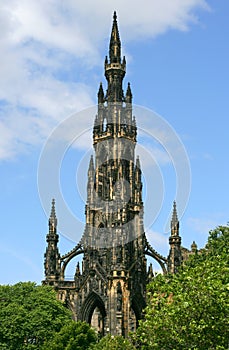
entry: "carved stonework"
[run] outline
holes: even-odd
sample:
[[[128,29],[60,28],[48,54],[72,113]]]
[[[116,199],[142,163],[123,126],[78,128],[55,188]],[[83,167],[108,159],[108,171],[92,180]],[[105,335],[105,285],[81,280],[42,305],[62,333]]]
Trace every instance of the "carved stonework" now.
[[[140,160],[135,154],[137,132],[136,121],[132,113],[132,94],[129,82],[125,95],[123,91],[123,80],[125,75],[126,65],[125,57],[121,58],[121,45],[118,28],[116,14],[114,16],[109,51],[109,57],[105,59],[105,76],[107,80],[107,88],[105,94],[101,83],[98,94],[98,112],[95,118],[93,133],[94,156],[91,156],[88,172],[87,201],[85,208],[86,220],[85,230],[80,241],[72,251],[60,257],[58,246],[57,222],[54,201],[49,221],[49,232],[47,236],[47,248],[45,256],[45,279],[44,283],[53,285],[58,292],[59,297],[71,310],[75,320],[85,320],[97,328],[101,335],[110,334],[115,335],[120,334],[126,336],[137,327],[138,322],[142,317],[146,296],[146,284],[153,276],[152,265],[147,275],[146,266],[146,255],[152,256],[159,263],[165,273],[167,262],[171,272],[175,272],[182,260],[179,232],[179,224],[175,210],[173,216],[170,243],[171,248],[168,260],[156,252],[148,243],[144,232],[143,217],[142,185]],[[79,255],[83,255],[82,265],[78,263],[76,267],[74,279],[70,281],[64,278],[66,267],[71,260]]]

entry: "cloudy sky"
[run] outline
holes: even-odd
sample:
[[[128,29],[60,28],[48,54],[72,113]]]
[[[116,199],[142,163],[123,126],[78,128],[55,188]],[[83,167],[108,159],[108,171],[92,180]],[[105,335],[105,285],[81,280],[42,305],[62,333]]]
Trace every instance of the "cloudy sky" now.
[[[141,157],[144,176],[144,191],[147,233],[151,243],[162,255],[167,255],[167,223],[173,199],[177,198],[178,211],[181,217],[181,231],[184,246],[189,246],[194,239],[200,247],[205,244],[209,229],[227,222],[229,217],[228,180],[229,165],[226,154],[229,148],[228,133],[229,56],[228,41],[229,30],[228,15],[229,5],[226,0],[156,0],[128,1],[32,0],[10,0],[0,4],[0,24],[1,28],[0,47],[1,60],[0,71],[0,142],[1,192],[0,203],[1,209],[0,260],[1,264],[0,283],[14,283],[20,280],[33,280],[39,282],[43,279],[43,255],[45,248],[45,236],[47,232],[47,218],[43,206],[47,209],[44,201],[57,196],[52,190],[52,176],[56,169],[51,160],[45,169],[39,167],[39,160],[47,140],[52,140],[54,127],[63,134],[72,114],[77,115],[77,139],[66,137],[64,154],[59,154],[62,167],[55,172],[60,182],[63,199],[71,212],[83,224],[87,164],[91,153],[91,127],[93,123],[97,92],[100,81],[106,86],[103,74],[104,57],[107,53],[113,12],[117,11],[123,52],[127,60],[127,72],[123,88],[131,81],[135,104],[152,111],[146,119],[141,109],[135,110],[139,129],[139,146],[137,150]],[[62,254],[75,245],[68,238],[77,240],[81,235],[81,228],[76,227],[75,232],[62,232],[60,246]],[[187,153],[187,158],[179,157],[175,150],[179,142]],[[60,227],[65,222],[57,201],[57,214]],[[46,199],[40,198],[41,189],[40,178],[48,193]],[[185,206],[190,185],[190,196],[185,210]],[[74,147],[68,147],[74,140]],[[191,186],[188,178],[191,173]]]

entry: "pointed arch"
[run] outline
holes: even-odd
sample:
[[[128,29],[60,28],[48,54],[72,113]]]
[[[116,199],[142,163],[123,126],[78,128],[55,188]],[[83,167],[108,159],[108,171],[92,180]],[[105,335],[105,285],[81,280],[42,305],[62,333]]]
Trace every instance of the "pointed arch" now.
[[[84,302],[81,309],[81,313],[80,317],[82,321],[86,321],[87,323],[91,324],[93,314],[96,309],[98,309],[102,317],[102,329],[101,331],[103,335],[104,333],[104,321],[106,316],[106,312],[105,305],[102,299],[98,294],[93,291],[88,295],[88,296]]]
[[[103,120],[103,131],[104,133],[107,129],[107,124],[108,124],[106,116],[105,116]]]
[[[136,328],[138,327],[139,321],[142,317],[142,312],[146,305],[145,301],[143,297],[140,293],[136,294],[135,294],[132,299],[131,307],[134,312],[136,319]]]
[[[145,255],[147,255],[151,257],[156,260],[161,267],[164,275],[165,274],[167,273],[167,263],[168,263],[167,259],[155,251],[148,242],[146,239],[145,249],[144,250]]]
[[[61,257],[61,274],[60,274],[62,279],[63,279],[65,274],[65,270],[68,264],[72,259],[78,255],[84,254],[84,249],[80,242],[73,250]]]
[[[98,154],[97,161],[99,168],[103,165],[104,162],[106,162],[107,156],[107,152],[104,141],[100,146],[99,144],[99,150]]]

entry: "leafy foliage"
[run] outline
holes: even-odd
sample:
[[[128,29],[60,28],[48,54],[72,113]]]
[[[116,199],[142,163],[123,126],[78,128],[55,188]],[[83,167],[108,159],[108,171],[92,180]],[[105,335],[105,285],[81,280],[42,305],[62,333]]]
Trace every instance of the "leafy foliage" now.
[[[200,254],[195,254],[191,256],[186,265],[177,275],[157,276],[150,284],[148,290],[148,305],[146,309],[146,320],[142,321],[135,337],[135,341],[139,344],[141,349],[156,349],[160,350],[179,349],[193,349],[197,350],[216,349],[228,349],[229,333],[229,305],[228,301],[229,281],[229,226],[221,226],[216,229],[211,231],[206,249]]]
[[[118,336],[112,337],[111,335],[107,335],[100,340],[100,342],[93,347],[91,348],[94,350],[134,350],[135,348],[130,342],[129,340],[122,337],[123,336]]]
[[[30,282],[22,283],[22,282],[12,286],[6,285],[0,287],[0,349],[5,350],[38,349],[40,344],[42,344],[46,338],[50,338],[55,332],[59,331],[62,326],[71,320],[71,313],[63,306],[61,302],[56,299],[56,294],[52,288],[47,286],[38,286],[34,283]]]
[[[221,226],[210,232],[207,247],[200,253],[192,254],[182,269],[175,275],[158,275],[150,284],[148,288],[148,300],[145,320],[140,322],[140,326],[133,338],[136,347],[145,350],[167,350],[171,349],[216,350],[228,349],[229,331],[229,304],[228,300],[229,284],[229,226]],[[71,314],[56,298],[56,294],[52,287],[38,286],[34,283],[27,283],[19,283],[13,286],[0,286],[0,350],[7,350],[75,350],[79,349],[110,350],[134,350],[135,348],[128,339],[119,336],[113,337],[109,335],[103,338],[98,343],[96,333],[89,325],[83,322],[71,322]]]
[[[70,323],[62,327],[62,328],[58,334],[57,332],[52,340],[46,342],[42,348],[42,350],[80,350],[89,349],[90,345],[94,344],[97,340],[97,336],[95,332],[87,323],[83,322],[77,322],[71,321]]]

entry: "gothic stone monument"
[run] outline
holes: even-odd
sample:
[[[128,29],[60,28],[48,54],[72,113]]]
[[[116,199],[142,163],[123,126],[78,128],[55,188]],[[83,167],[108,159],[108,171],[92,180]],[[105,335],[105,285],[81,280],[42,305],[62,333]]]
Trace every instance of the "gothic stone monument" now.
[[[105,57],[105,75],[107,82],[107,89],[105,94],[101,83],[98,92],[98,111],[95,119],[93,133],[93,142],[95,155],[91,157],[88,170],[87,201],[85,210],[86,216],[86,223],[84,232],[80,241],[73,250],[61,257],[58,246],[57,220],[55,210],[55,203],[53,199],[47,238],[47,247],[45,255],[45,279],[43,283],[53,286],[57,292],[59,297],[71,311],[75,320],[83,320],[91,324],[103,335],[109,334],[127,336],[128,332],[136,329],[146,303],[146,285],[153,276],[152,265],[147,269],[146,255],[154,258],[161,266],[163,273],[170,272],[175,273],[177,268],[182,263],[182,257],[189,252],[181,247],[181,241],[175,201],[171,223],[170,250],[168,258],[161,256],[149,245],[144,232],[141,170],[139,158],[135,156],[135,148],[137,140],[137,128],[135,119],[132,114],[132,94],[129,82],[125,95],[123,91],[123,80],[126,70],[126,64],[125,57],[121,58],[121,45],[117,22],[116,13],[114,13],[109,49],[109,58]],[[65,280],[65,268],[71,260],[82,253],[82,267],[78,262],[73,281]]]

